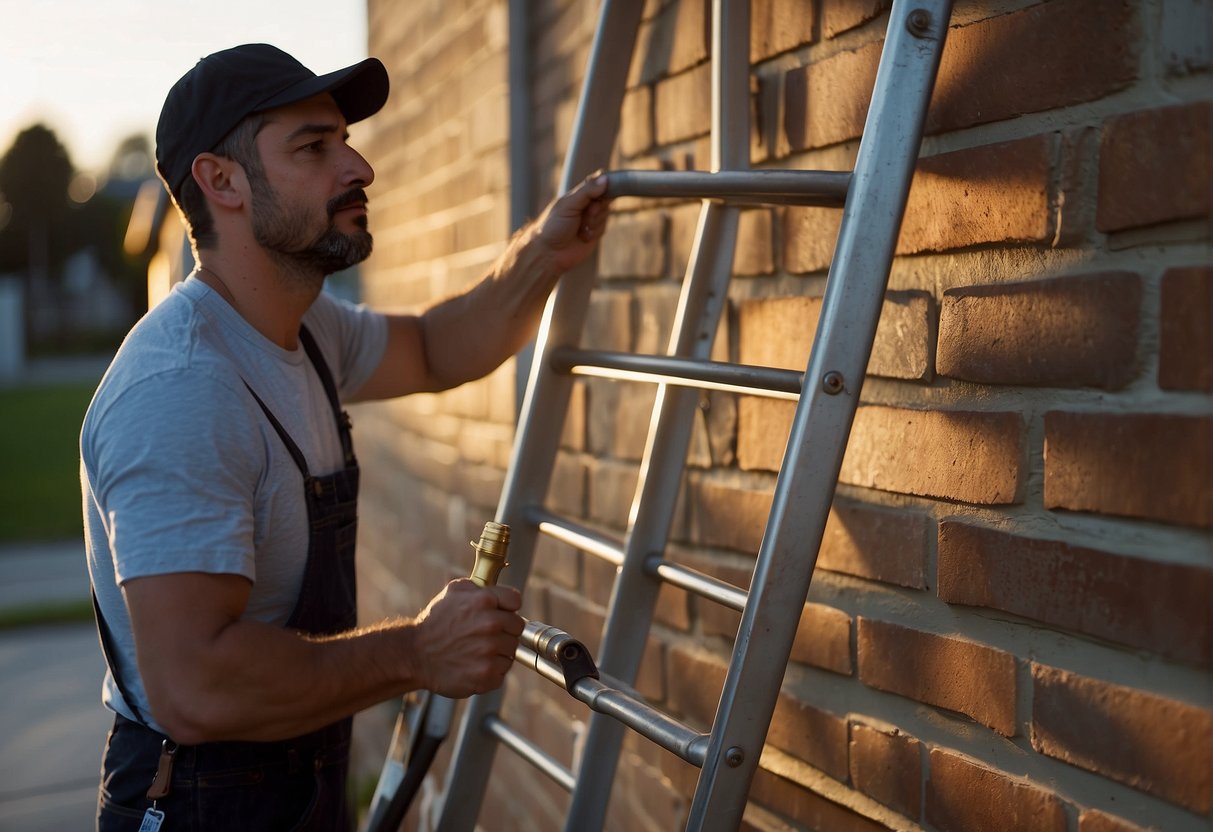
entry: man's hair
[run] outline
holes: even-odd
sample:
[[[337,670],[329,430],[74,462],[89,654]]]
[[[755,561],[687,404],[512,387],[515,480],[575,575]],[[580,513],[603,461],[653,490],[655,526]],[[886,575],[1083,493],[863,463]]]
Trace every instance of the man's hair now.
[[[242,166],[250,179],[264,176],[264,169],[254,140],[266,121],[266,113],[254,113],[241,120],[210,152],[218,156],[233,160]],[[176,197],[177,205],[185,220],[194,250],[215,248],[218,240],[213,217],[201,189],[191,174],[184,180]]]

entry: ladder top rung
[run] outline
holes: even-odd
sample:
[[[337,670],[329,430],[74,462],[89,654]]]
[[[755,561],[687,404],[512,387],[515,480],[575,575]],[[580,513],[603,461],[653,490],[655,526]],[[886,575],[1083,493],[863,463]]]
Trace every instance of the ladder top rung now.
[[[803,373],[786,369],[712,361],[675,356],[659,356],[600,350],[584,350],[562,346],[551,351],[550,365],[554,371],[596,376],[619,380],[643,381],[704,389],[715,389],[773,398],[798,399],[802,389]]]
[[[720,171],[716,172],[619,170],[607,173],[607,195],[611,197],[634,196],[711,199],[748,204],[792,204],[840,207],[844,204],[852,173],[844,171],[772,170]]]

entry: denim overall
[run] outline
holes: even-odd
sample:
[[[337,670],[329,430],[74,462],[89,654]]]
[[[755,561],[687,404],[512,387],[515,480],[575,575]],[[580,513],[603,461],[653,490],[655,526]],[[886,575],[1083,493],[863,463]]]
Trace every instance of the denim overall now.
[[[168,796],[156,800],[156,808],[165,814],[161,832],[235,832],[239,830],[313,830],[325,832],[348,830],[351,824],[345,793],[352,717],[300,737],[276,742],[227,741],[176,747]],[[353,451],[349,418],[340,406],[330,371],[308,330],[301,328],[300,339],[323,384],[335,416],[344,454],[344,469],[325,477],[310,476],[302,452],[256,393],[249,389],[287,448],[303,476],[309,526],[309,544],[301,591],[286,628],[322,636],[348,630],[357,625],[354,561],[359,471]],[[117,715],[104,754],[98,814],[99,832],[137,831],[152,801],[147,797],[166,737],[142,723]],[[99,616],[102,643],[108,658],[110,651],[108,630]],[[117,685],[129,707],[132,699],[116,676]]]

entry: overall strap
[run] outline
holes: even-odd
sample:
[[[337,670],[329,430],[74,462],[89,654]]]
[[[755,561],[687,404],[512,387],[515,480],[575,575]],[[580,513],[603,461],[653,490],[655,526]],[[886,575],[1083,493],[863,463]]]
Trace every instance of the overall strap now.
[[[113,638],[102,612],[95,590],[91,590],[91,597],[100,641],[104,658],[117,687],[119,695],[126,707],[138,723],[146,727],[150,727],[147,722],[134,704],[135,698],[130,692],[117,669],[115,658],[116,651],[113,644]]]
[[[305,480],[309,479],[310,475],[304,454],[269,408],[253,389],[246,380],[242,379],[243,383],[260,407],[274,429],[281,439],[292,457]]]
[[[356,463],[353,447],[351,432],[352,424],[347,412],[342,409],[332,375],[320,349],[306,326],[301,325],[299,335],[300,340],[318,375],[324,388],[337,423],[345,464],[349,466]]]

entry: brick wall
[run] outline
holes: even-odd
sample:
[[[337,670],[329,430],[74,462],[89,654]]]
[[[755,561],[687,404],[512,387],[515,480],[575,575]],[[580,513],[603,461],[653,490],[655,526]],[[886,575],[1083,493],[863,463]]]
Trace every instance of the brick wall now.
[[[1213,791],[1213,260],[1210,250],[1210,10],[1202,0],[958,0],[854,433],[745,823],[753,829],[1207,830]],[[371,0],[370,47],[391,69],[394,102],[366,128],[368,156],[376,163],[376,252],[366,272],[371,302],[415,304],[473,281],[509,235],[505,0],[402,4]],[[496,506],[512,436],[512,367],[445,395],[359,408],[355,418],[367,478],[361,544],[364,615],[412,609],[471,562],[467,544]],[[883,0],[755,0],[751,35],[754,165],[838,170],[852,164],[887,16]],[[713,393],[704,397],[671,540],[670,557],[744,587],[758,546],[792,411],[791,404]],[[837,214],[813,207],[744,211],[729,309],[715,349],[730,360],[804,369],[837,229]],[[617,150],[620,168],[707,167],[709,3],[650,0],[634,58]],[[665,344],[698,206],[621,199],[598,258],[602,283],[591,310],[586,345],[656,352]],[[653,392],[637,386],[592,380],[577,386],[553,480],[551,507],[608,531],[625,527]],[[694,724],[710,721],[739,616],[666,588],[638,688]],[[532,4],[532,186],[544,201],[555,191],[598,4],[550,0]],[[613,570],[551,541],[539,545],[526,611],[597,645]],[[632,737],[626,742],[610,813],[611,829],[680,829],[697,771]],[[482,823],[486,829],[556,829],[567,796],[501,753]],[[585,710],[548,683],[515,671],[505,714],[567,765]],[[389,710],[362,719],[366,757],[382,756]]]

